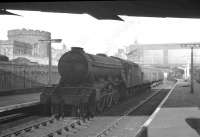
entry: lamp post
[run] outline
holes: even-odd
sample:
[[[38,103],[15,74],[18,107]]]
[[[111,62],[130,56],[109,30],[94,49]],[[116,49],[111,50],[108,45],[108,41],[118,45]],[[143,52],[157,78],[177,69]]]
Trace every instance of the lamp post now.
[[[186,44],[181,44],[181,47],[186,48],[190,48],[191,50],[191,65],[190,69],[191,67],[190,72],[191,80],[190,81],[191,85],[190,83],[191,87],[190,85],[191,90],[190,91],[192,95],[194,92],[194,90],[193,79],[194,81],[193,77],[194,73],[193,75],[193,66],[194,68],[193,61],[193,49],[195,48],[199,48],[200,47],[200,43],[184,43]]]
[[[50,87],[51,83],[51,77],[52,69],[51,71],[52,63],[52,56],[51,47],[51,43],[59,43],[63,40],[61,39],[51,39],[47,40],[37,40],[40,42],[48,42],[49,43],[48,46],[49,44],[48,49],[48,56],[49,60],[48,69],[48,84]]]

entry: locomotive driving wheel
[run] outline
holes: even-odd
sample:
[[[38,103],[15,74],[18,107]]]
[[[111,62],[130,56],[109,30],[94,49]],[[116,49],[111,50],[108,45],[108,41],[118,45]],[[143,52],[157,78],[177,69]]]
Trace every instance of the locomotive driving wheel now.
[[[113,88],[114,89],[113,87],[115,86],[111,83],[109,85],[108,83],[107,90],[109,94],[106,96],[106,107],[108,108],[112,106],[112,101],[114,92]]]
[[[109,109],[112,105],[112,103],[113,97],[112,99],[112,94],[110,96],[109,94],[106,101],[106,105]]]
[[[118,92],[117,92],[115,93],[114,94],[112,100],[113,104],[118,104],[119,102],[119,100],[120,96]]]
[[[103,111],[105,107],[106,101],[104,97],[102,98],[98,101],[97,102],[96,107],[98,112],[103,112]]]
[[[118,104],[120,96],[118,89],[116,86],[113,86],[112,89],[112,104]]]

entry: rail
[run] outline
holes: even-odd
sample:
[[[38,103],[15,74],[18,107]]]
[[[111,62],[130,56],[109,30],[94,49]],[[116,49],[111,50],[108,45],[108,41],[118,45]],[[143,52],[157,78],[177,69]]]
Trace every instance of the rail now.
[[[138,105],[134,107],[129,109],[128,111],[124,112],[123,116],[122,116],[116,120],[110,125],[104,129],[104,130],[94,136],[97,137],[103,137],[107,135],[108,133],[109,132],[119,124],[120,120],[121,120],[127,117],[130,113],[134,111],[140,107],[151,99],[158,94],[160,90],[158,91],[157,91],[153,94],[145,99],[146,100],[141,101]]]
[[[158,106],[151,116],[149,118],[141,127],[136,134],[136,136],[134,137],[148,137],[148,134],[147,133],[149,124],[151,123],[157,114],[160,110],[163,105],[166,101],[176,86],[177,85],[177,81],[174,86],[169,92],[166,96]]]
[[[47,127],[47,126],[55,123],[59,121],[63,121],[63,118],[58,119],[54,117],[50,117],[48,118],[44,118],[44,120],[39,121],[41,122],[36,122],[36,123],[22,128],[15,131],[10,131],[10,133],[6,133],[0,134],[0,137],[13,137],[18,136],[24,133],[30,132],[34,130],[40,129],[42,127]],[[72,132],[70,131],[76,130],[76,128],[83,126],[87,126],[87,124],[88,124],[90,120],[82,119],[74,119],[76,120],[71,120],[73,121],[65,125],[64,123],[62,126],[57,129],[52,130],[48,133],[44,133],[47,135],[40,135],[43,137],[53,137],[57,135],[61,135],[67,132]],[[66,121],[65,123],[67,123]]]
[[[8,106],[0,107],[0,113],[7,111],[14,110],[12,109],[17,109],[27,107],[35,105],[39,105],[40,103],[40,101],[33,101],[31,102],[30,102],[18,104]]]

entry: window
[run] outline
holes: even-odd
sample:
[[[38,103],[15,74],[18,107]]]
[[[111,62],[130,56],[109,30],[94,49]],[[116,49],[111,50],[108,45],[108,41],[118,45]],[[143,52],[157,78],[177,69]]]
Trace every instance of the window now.
[[[40,55],[39,54],[39,47],[38,43],[34,43],[34,50],[33,48],[34,52],[33,54],[36,56]]]

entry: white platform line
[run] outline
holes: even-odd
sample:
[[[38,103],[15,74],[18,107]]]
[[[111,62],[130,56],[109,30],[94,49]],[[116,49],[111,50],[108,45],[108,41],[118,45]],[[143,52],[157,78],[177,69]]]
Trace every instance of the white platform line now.
[[[176,87],[177,83],[176,83],[172,89],[171,89],[167,95],[162,101],[153,113],[150,117],[144,124],[144,126],[148,126],[154,118],[161,108],[166,101],[167,100],[174,89]]]
[[[136,134],[136,137],[140,137],[138,135],[142,134],[140,133],[143,132],[148,132],[146,131],[147,129],[147,128],[152,121],[160,110],[163,105],[166,101],[172,92],[175,88],[177,86],[178,82],[177,81],[175,85],[174,85],[166,96],[159,105],[153,113],[148,119],[141,127]]]
[[[11,105],[2,107],[0,107],[0,112],[8,111],[11,110],[20,108],[34,105],[40,104],[40,101],[31,101],[33,102],[28,102],[24,103]]]

